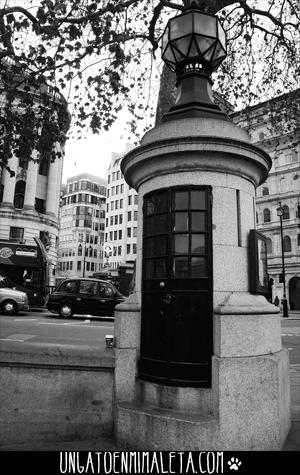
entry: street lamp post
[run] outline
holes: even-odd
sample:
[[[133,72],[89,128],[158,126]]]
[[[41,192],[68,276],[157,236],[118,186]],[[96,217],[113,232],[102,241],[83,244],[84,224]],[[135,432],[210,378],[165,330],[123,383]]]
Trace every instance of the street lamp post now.
[[[280,219],[280,223],[281,243],[282,265],[282,271],[283,291],[283,297],[282,301],[283,307],[283,317],[286,318],[288,317],[288,310],[286,292],[285,268],[284,251],[283,230],[282,220],[284,211],[284,210],[282,206],[281,207],[281,202],[279,202],[279,206],[277,209],[277,217],[278,215]]]

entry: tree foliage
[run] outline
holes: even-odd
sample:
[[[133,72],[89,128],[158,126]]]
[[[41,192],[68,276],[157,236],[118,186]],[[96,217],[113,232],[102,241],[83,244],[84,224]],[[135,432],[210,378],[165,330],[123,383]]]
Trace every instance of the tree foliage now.
[[[141,124],[150,126],[154,103],[153,96],[157,93],[161,68],[159,44],[167,19],[181,11],[190,4],[189,0],[0,0],[0,85],[1,89],[0,116],[0,164],[6,166],[12,154],[30,160],[34,151],[52,154],[53,160],[56,153],[52,146],[56,141],[63,143],[66,139],[69,122],[67,106],[72,116],[71,133],[79,137],[89,128],[95,133],[108,129],[116,120],[120,111],[127,109],[130,115],[129,133],[134,134],[142,130]],[[218,14],[227,33],[228,43],[228,57],[214,78],[216,88],[235,106],[245,106],[297,88],[297,82],[300,75],[300,5],[298,0],[197,0],[198,5],[205,11]]]

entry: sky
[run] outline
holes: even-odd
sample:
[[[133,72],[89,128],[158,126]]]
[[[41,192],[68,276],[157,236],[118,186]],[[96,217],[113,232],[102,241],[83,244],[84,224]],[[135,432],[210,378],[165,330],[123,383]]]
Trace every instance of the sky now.
[[[104,178],[110,163],[112,152],[122,153],[129,142],[127,134],[125,131],[125,125],[128,118],[123,114],[109,131],[103,131],[101,134],[95,135],[91,133],[87,134],[86,139],[79,140],[71,139],[67,140],[65,148],[65,153],[62,182],[66,183],[68,177],[86,172]]]

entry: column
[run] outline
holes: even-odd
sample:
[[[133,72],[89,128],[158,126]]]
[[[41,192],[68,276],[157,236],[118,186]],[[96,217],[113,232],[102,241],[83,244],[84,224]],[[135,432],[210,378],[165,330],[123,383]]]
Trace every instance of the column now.
[[[9,160],[9,166],[15,173],[15,174],[12,178],[8,170],[5,169],[3,172],[3,179],[2,183],[4,184],[4,188],[3,197],[1,205],[3,207],[7,206],[12,207],[13,207],[16,178],[18,163],[18,158],[14,156],[13,158]]]
[[[24,201],[24,209],[34,209],[35,207],[36,188],[37,184],[38,167],[39,165],[33,161],[30,161],[28,165],[26,184],[25,194]],[[31,158],[35,159],[37,155],[35,155]]]
[[[50,163],[49,169],[47,186],[46,205],[46,213],[56,217],[57,199],[57,189],[60,185],[59,180],[59,159],[56,159],[54,162]]]

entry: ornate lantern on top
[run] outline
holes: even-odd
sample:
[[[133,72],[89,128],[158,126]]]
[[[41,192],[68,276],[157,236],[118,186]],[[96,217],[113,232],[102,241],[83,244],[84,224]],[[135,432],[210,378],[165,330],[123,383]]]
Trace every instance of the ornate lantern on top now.
[[[191,2],[192,6],[187,8],[183,13],[169,20],[162,38],[162,58],[170,69],[176,73],[178,93],[175,106],[164,116],[163,120],[170,120],[182,117],[214,117],[218,116],[226,120],[227,116],[213,103],[211,88],[212,84],[211,75],[218,67],[227,55],[226,44],[226,34],[217,16],[203,12],[197,7],[196,2]]]

